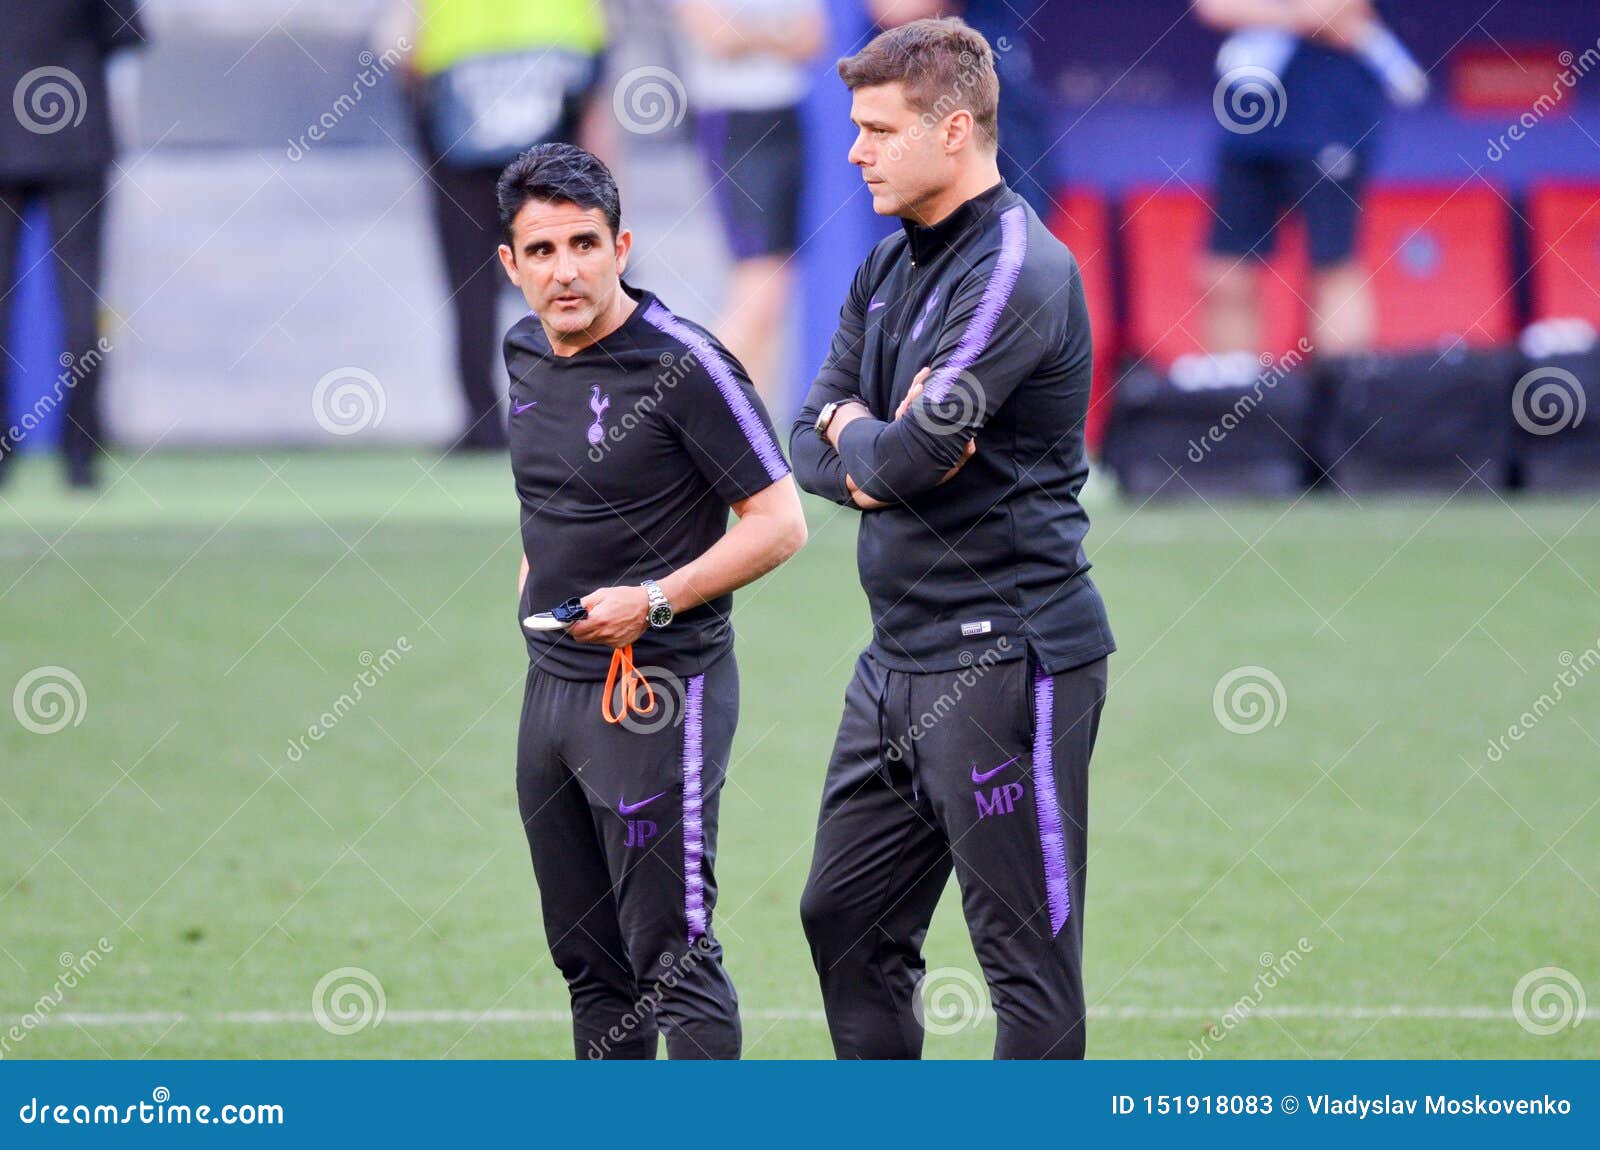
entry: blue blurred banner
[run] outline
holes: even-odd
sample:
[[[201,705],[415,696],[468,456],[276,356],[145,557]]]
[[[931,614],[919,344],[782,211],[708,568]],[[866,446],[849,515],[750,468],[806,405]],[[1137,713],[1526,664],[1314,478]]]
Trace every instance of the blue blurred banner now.
[[[1429,1137],[1465,1147],[1538,1139],[1565,1146],[1598,1133],[1592,1064],[1526,1062],[1092,1062],[1075,1065],[1002,1063],[766,1063],[678,1065],[446,1062],[159,1062],[0,1063],[0,1126],[6,1145],[29,1145],[59,1139],[61,1127],[117,1126],[116,1141],[171,1139],[174,1127],[225,1126],[228,1132],[301,1145],[358,1138],[360,1144],[462,1145],[491,1134],[533,1146],[665,1140],[761,1145],[822,1138],[854,1145],[969,1146],[1042,1134],[1041,1145],[1094,1146],[1110,1139],[1151,1138],[1170,1144],[1244,1144],[1410,1146]]]
[[[4,344],[16,361],[0,364],[9,374],[8,411],[4,412],[6,426],[15,426],[23,413],[31,411],[44,395],[53,394],[56,378],[61,369],[58,359],[64,344],[55,278],[55,262],[50,257],[49,229],[42,203],[33,203],[24,216],[15,273],[23,278],[15,284],[9,330]],[[53,404],[42,407],[38,425],[18,444],[21,452],[49,451],[60,441],[61,406]]]

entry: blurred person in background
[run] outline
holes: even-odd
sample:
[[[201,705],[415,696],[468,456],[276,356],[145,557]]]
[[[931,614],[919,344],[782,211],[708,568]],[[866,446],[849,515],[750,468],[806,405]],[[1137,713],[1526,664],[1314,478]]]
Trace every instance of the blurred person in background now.
[[[540,142],[584,142],[607,153],[595,95],[607,37],[600,4],[590,0],[417,0],[394,7],[380,34],[392,40],[405,35],[413,46],[408,86],[418,118],[454,319],[457,372],[467,411],[467,427],[451,446],[453,450],[503,450],[508,440],[500,398],[496,306],[503,283],[496,252],[500,240],[495,189],[500,170],[524,149]]]
[[[1312,266],[1313,340],[1325,355],[1355,354],[1372,346],[1376,323],[1373,300],[1355,249],[1360,206],[1387,104],[1419,104],[1428,91],[1427,77],[1381,20],[1371,0],[1195,0],[1195,13],[1205,23],[1231,33],[1218,55],[1219,89],[1214,103],[1223,131],[1215,180],[1213,229],[1201,274],[1207,297],[1207,340],[1212,353],[1261,352],[1258,260],[1272,253],[1279,216],[1298,211],[1307,225]]]
[[[878,28],[889,29],[923,17],[960,16],[990,43],[1004,98],[1000,103],[1000,136],[999,169],[1008,186],[1022,196],[1039,216],[1048,219],[1053,201],[1047,186],[1054,180],[1052,152],[1059,141],[1049,122],[1050,100],[1037,81],[1024,23],[1026,14],[1037,8],[1037,3],[1018,4],[1016,0],[867,0],[867,11]]]
[[[697,117],[698,135],[714,202],[733,261],[723,313],[715,325],[720,337],[749,370],[768,408],[788,409],[779,356],[792,290],[791,256],[797,246],[805,151],[800,106],[810,86],[809,63],[825,45],[826,24],[821,0],[675,0],[685,43],[686,86]]]
[[[144,42],[135,0],[0,0],[0,94],[11,95],[11,107],[0,119],[0,293],[0,411],[0,479],[4,478],[14,447],[7,379],[18,359],[8,348],[11,303],[25,278],[39,269],[18,267],[21,226],[25,211],[38,202],[48,221],[57,293],[71,370],[58,379],[76,381],[57,387],[63,406],[62,453],[70,486],[86,489],[95,485],[103,435],[98,385],[102,354],[98,344],[103,222],[113,138],[105,73],[108,56],[115,50]]]

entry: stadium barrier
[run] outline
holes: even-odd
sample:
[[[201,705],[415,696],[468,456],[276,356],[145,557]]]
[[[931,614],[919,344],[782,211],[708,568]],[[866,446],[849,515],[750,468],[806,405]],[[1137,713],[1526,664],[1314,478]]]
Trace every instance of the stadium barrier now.
[[[1283,496],[1326,478],[1351,492],[1407,491],[1454,492],[1475,487],[1565,489],[1600,488],[1600,417],[1588,417],[1587,405],[1600,383],[1600,185],[1535,187],[1528,198],[1531,323],[1519,339],[1512,222],[1521,213],[1494,188],[1409,185],[1374,188],[1363,213],[1361,247],[1378,315],[1375,348],[1359,357],[1316,357],[1305,336],[1308,269],[1302,232],[1290,226],[1261,279],[1265,353],[1259,356],[1208,356],[1202,349],[1203,292],[1197,276],[1173,270],[1199,267],[1209,217],[1202,197],[1186,190],[1136,190],[1125,200],[1120,232],[1126,327],[1118,339],[1124,367],[1096,402],[1110,411],[1099,456],[1132,497],[1228,494]]]

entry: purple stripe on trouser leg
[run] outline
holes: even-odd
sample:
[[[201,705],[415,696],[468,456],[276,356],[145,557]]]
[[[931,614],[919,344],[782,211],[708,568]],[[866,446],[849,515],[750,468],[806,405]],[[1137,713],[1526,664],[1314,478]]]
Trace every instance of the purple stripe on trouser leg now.
[[[685,910],[690,946],[707,933],[702,862],[704,851],[702,803],[703,727],[703,700],[704,674],[691,676],[686,684],[683,763],[683,807],[682,830],[684,849]]]
[[[1041,668],[1036,670],[1034,686],[1035,730],[1033,753],[1033,775],[1037,821],[1044,862],[1045,882],[1052,937],[1059,933],[1070,914],[1070,900],[1064,838],[1056,789],[1053,756],[1053,722],[1054,682],[1052,677]]]

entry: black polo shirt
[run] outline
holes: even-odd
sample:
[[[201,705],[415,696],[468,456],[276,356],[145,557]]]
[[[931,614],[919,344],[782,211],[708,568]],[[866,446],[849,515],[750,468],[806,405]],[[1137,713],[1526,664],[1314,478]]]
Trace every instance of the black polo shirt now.
[[[882,241],[857,271],[827,358],[792,429],[790,444],[798,481],[805,489],[850,506],[845,474],[889,507],[860,514],[857,563],[874,622],[873,654],[893,668],[909,671],[948,671],[980,657],[1004,635],[1009,658],[1029,653],[1051,674],[1100,659],[1116,648],[1082,545],[1089,521],[1077,498],[1089,472],[1082,430],[1091,391],[1091,336],[1081,276],[1073,254],[1046,229],[1030,207],[1002,182],[967,202],[933,228],[911,224]],[[843,432],[837,452],[814,432],[815,417],[827,402],[856,396],[865,400],[875,418],[855,421]],[[934,367],[921,399],[899,420],[892,419],[919,369]],[[939,483],[972,437],[978,452],[949,483]]]
[[[725,533],[731,504],[754,495],[790,473],[768,417],[742,366],[704,329],[671,313],[653,294],[624,288],[638,305],[619,329],[569,358],[554,355],[538,318],[530,313],[510,330],[503,344],[510,381],[510,446],[516,490],[521,504],[522,540],[530,568],[518,619],[603,587],[661,578],[701,555]],[[667,629],[648,629],[634,646],[634,662],[685,676],[698,673],[732,648],[731,594],[680,614]],[[525,632],[530,656],[541,668],[570,679],[605,679],[612,649],[578,642],[561,632]]]

